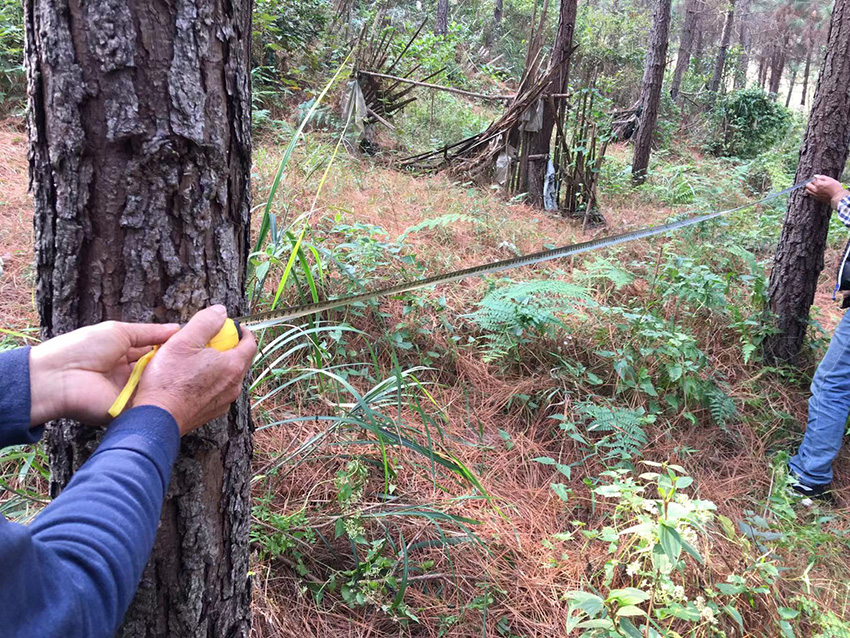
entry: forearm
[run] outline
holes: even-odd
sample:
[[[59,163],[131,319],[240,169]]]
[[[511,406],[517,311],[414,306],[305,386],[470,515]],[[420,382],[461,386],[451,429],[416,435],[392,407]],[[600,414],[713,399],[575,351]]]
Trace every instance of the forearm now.
[[[110,426],[100,447],[73,477],[68,486],[27,528],[7,523],[0,527],[0,591],[0,627],[13,628],[11,635],[40,635],[104,637],[113,635],[131,600],[152,548],[172,465],[179,449],[179,437],[176,424],[169,414],[157,408],[144,406],[129,411]]]

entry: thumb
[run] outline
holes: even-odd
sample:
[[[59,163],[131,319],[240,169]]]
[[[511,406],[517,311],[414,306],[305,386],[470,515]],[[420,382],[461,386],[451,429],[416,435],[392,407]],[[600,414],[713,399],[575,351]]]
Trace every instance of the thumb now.
[[[191,346],[198,349],[204,348],[209,342],[222,328],[227,317],[226,308],[222,305],[215,305],[198,312],[189,321],[170,341]]]

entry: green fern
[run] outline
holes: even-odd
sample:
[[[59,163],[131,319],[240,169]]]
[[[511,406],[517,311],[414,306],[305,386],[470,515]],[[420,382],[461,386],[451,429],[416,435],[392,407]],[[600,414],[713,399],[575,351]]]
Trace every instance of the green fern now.
[[[721,389],[715,385],[706,392],[704,402],[708,408],[714,422],[718,425],[724,428],[738,418],[738,410],[734,399]]]
[[[449,227],[455,224],[464,222],[471,223],[478,225],[482,223],[480,219],[467,215],[455,213],[449,213],[431,219],[427,219],[413,226],[409,227],[398,237],[397,242],[402,243],[410,234],[424,230],[433,229],[439,227]]]
[[[619,290],[625,286],[630,284],[635,280],[635,276],[629,271],[623,268],[617,263],[608,258],[598,257],[591,262],[583,265],[583,269],[574,273],[574,279],[579,281],[588,280],[598,280],[607,281],[613,284],[615,290]]]
[[[603,433],[602,437],[594,442],[595,451],[607,458],[623,461],[632,459],[640,455],[648,440],[645,427],[655,421],[655,416],[646,414],[644,408],[630,409],[609,405],[600,405],[587,401],[577,405],[576,410],[585,422],[588,435]]]
[[[559,281],[533,281],[535,282],[514,283],[491,291],[482,299],[476,312],[469,315],[484,333],[489,343],[484,356],[487,361],[503,358],[525,340],[526,332],[539,337],[562,325],[561,315],[575,311],[580,301],[587,299],[587,289],[577,285]]]

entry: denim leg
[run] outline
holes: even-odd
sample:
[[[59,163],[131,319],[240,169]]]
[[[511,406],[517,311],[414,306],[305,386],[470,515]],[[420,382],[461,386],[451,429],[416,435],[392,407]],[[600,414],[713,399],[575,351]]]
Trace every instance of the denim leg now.
[[[808,420],[805,435],[797,454],[790,461],[791,469],[808,485],[821,485],[830,483],[833,477],[832,464],[840,450],[850,409],[850,312],[846,312],[835,331],[826,354],[817,369],[811,385],[812,396],[809,401]]]

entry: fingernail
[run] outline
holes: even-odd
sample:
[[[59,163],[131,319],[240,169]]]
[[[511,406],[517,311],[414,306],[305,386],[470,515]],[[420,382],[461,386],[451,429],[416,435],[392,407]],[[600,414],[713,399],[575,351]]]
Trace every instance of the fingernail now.
[[[176,323],[167,323],[169,324],[164,324],[164,327],[170,330],[179,330],[180,328],[180,324]]]
[[[227,312],[226,307],[220,304],[218,304],[211,306],[212,307],[210,308],[219,314],[225,317],[227,316]]]

